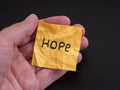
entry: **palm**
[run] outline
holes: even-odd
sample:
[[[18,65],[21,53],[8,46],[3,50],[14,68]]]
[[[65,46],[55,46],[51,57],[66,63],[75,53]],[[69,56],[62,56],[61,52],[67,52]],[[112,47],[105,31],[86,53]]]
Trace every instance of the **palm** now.
[[[53,82],[59,78],[64,74],[67,72],[65,71],[59,70],[43,69],[34,67],[30,64],[29,63],[26,58],[28,57],[24,57],[23,50],[21,53],[20,49],[22,48],[16,48],[15,46],[14,50],[14,54],[15,53],[13,61],[10,69],[7,75],[7,77],[2,85],[2,86],[1,90],[42,90],[46,88],[48,86]]]
[[[32,67],[23,56],[21,52],[16,48],[15,52],[16,54],[14,59],[10,70],[4,83],[3,89],[4,88],[8,88],[10,89],[9,90],[16,90],[22,89],[29,90],[36,90],[34,89],[38,87],[37,84],[38,86],[38,81],[37,81],[34,69]],[[10,86],[11,87],[6,87],[6,85]],[[6,90],[7,90],[9,89],[5,89]]]

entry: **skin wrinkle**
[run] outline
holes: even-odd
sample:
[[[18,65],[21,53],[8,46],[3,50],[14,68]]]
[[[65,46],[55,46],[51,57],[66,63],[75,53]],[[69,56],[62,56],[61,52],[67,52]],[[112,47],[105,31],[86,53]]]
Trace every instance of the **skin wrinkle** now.
[[[0,66],[5,68],[0,68],[0,78],[2,77],[2,79],[0,79],[0,82],[3,82],[4,81],[7,74],[7,72],[5,72],[6,70],[9,71],[10,65],[11,63],[13,58],[12,57],[13,57],[13,50],[12,50],[12,47],[8,47],[9,44],[6,43],[4,43],[0,45],[0,61],[1,61]],[[5,62],[3,60],[5,60]],[[1,80],[3,80],[1,81]],[[8,52],[9,52],[9,53]],[[1,85],[1,84],[0,85]]]
[[[21,86],[20,85],[17,81],[15,77],[14,78],[14,74],[11,73],[11,69],[9,73],[7,73],[11,76],[7,76],[7,80],[11,83],[14,88],[14,90],[18,90],[19,89],[17,88],[21,88],[19,90],[22,90]],[[13,78],[15,82],[11,82],[13,81]]]

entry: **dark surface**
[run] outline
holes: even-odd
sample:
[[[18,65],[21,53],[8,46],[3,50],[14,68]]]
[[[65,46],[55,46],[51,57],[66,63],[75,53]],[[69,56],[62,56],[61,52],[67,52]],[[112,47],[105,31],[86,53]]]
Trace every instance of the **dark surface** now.
[[[79,65],[78,63],[77,72],[69,72],[50,86],[46,89],[49,90],[120,90],[120,66],[119,51],[120,41],[118,40],[120,35],[120,28],[119,30],[120,24],[120,3],[116,1],[102,2],[95,1],[97,2],[91,2],[93,1],[89,0],[89,2],[81,0],[18,0],[14,1],[6,0],[1,0],[0,5],[0,29],[22,20],[28,15],[31,13],[33,13],[37,14],[39,18],[43,18],[51,16],[60,15],[67,15],[71,20],[72,24],[76,23],[80,23],[85,26],[87,33],[86,31],[86,35],[88,38],[90,43],[88,48],[86,50],[82,51],[83,56],[83,60]]]

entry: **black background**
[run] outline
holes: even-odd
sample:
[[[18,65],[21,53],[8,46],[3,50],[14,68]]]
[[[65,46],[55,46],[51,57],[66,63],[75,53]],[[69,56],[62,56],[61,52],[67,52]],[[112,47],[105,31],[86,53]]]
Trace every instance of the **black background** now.
[[[83,51],[82,52],[83,56],[83,60],[82,61],[77,67],[77,72],[69,72],[46,89],[47,90],[120,90],[120,68],[119,49],[120,43],[119,38],[120,28],[120,17],[119,19],[120,13],[120,4],[119,2],[114,0],[112,1],[94,1],[88,0],[90,1],[76,0],[18,0],[14,1],[10,0],[1,0],[0,3],[0,29],[2,29],[12,24],[20,21],[30,14],[33,13],[37,14],[39,18],[43,18],[53,16],[60,15],[64,15],[68,16],[71,20],[71,24],[80,23],[86,28],[86,35],[88,38],[90,43],[88,48]]]

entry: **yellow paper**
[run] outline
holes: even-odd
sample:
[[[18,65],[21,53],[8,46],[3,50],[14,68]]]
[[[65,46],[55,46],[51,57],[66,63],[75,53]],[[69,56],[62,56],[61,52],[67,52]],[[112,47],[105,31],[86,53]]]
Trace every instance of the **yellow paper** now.
[[[41,21],[39,21],[36,37],[34,47],[32,62],[32,65],[46,68],[59,69],[63,70],[76,71],[77,58],[79,53],[81,41],[82,33],[82,28],[73,26],[61,25],[56,24],[52,24]]]

